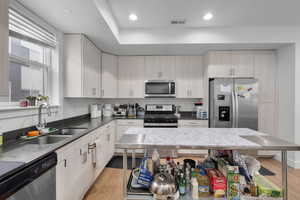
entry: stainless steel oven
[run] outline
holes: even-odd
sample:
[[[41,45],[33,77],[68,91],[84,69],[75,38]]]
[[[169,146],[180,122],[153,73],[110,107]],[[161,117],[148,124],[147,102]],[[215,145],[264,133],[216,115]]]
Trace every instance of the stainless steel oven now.
[[[176,97],[176,86],[175,81],[169,80],[148,80],[146,81],[145,82],[145,97],[148,98],[158,98],[160,97],[165,98]]]

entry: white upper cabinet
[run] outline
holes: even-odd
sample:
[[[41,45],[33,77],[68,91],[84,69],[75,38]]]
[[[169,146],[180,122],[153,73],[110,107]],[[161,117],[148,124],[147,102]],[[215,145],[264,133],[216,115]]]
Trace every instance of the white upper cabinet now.
[[[206,55],[207,57],[207,66],[208,64],[207,74],[209,78],[225,77],[232,77],[233,73],[232,66],[232,59],[231,52],[228,52],[218,51],[216,52],[210,52]]]
[[[254,54],[250,52],[236,51],[235,52],[229,51],[218,51],[214,52],[210,52],[206,55],[207,57],[207,63],[208,67],[207,72],[208,77],[213,78],[249,78],[254,77]]]
[[[118,59],[118,97],[121,98],[143,98],[144,96],[144,67],[145,61],[144,56],[119,56]]]
[[[249,78],[254,77],[254,57],[253,53],[249,52],[233,52],[232,55],[232,62],[233,72],[233,76],[238,78],[241,77]]]
[[[275,94],[275,85],[276,79],[275,81],[276,69],[276,56],[274,52],[265,52],[263,53],[259,53],[255,54],[254,58],[255,74],[255,78],[258,79],[259,87],[259,101],[262,102],[274,102]]]
[[[176,80],[175,60],[175,56],[146,56],[145,59],[145,79],[148,80]]]
[[[118,61],[117,56],[109,54],[103,53],[102,56],[102,87],[101,94],[102,98],[117,98],[118,76]]]
[[[101,80],[101,51],[89,40],[85,36],[81,34],[68,34],[64,36],[64,40],[65,70],[65,97],[81,97],[96,98],[100,97]]]
[[[203,57],[201,56],[176,56],[176,89],[176,97],[179,98],[202,98],[204,94],[203,93],[204,68],[203,61]]]
[[[0,3],[0,47],[1,45],[0,52],[0,96],[8,96],[8,69],[8,7],[9,1],[7,0],[1,0]]]

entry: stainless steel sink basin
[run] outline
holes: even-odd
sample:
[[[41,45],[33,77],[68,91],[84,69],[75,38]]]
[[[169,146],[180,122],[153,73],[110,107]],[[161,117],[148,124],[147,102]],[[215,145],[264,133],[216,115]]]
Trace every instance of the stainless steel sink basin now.
[[[71,136],[54,135],[45,135],[47,136],[42,136],[31,140],[31,141],[27,142],[30,144],[38,144],[42,145],[51,144],[57,143],[71,137]]]
[[[59,130],[52,133],[50,134],[53,135],[73,135],[82,133],[83,131],[87,129],[88,128],[62,128],[64,129],[59,129]]]

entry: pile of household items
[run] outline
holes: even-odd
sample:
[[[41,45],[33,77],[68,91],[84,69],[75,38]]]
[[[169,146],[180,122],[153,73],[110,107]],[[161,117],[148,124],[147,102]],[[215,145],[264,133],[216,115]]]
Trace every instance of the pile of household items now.
[[[185,159],[182,163],[176,162],[171,158],[161,159],[157,150],[153,150],[152,157],[144,157],[140,166],[132,171],[128,184],[128,193],[131,194],[153,195],[154,199],[170,199],[174,200],[179,199],[198,199],[210,197],[214,199],[241,200],[254,200],[277,199],[282,199],[282,190],[263,176],[259,174],[260,164],[254,157],[243,155],[236,151],[231,151],[210,150],[209,155],[202,161],[190,159]]]

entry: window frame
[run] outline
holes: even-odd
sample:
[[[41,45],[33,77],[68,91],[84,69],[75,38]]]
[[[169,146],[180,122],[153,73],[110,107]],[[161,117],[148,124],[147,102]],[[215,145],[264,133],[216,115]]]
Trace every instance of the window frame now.
[[[53,54],[55,49],[39,44],[41,43],[36,43],[32,41],[30,41],[24,40],[25,41],[43,47],[43,62],[45,63],[40,63],[40,62],[28,59],[23,58],[19,56],[14,55],[9,52],[8,54],[9,56],[9,68],[11,63],[11,62],[30,67],[32,66],[37,67],[42,69],[43,77],[43,82],[42,93],[41,95],[49,96],[49,101],[51,101],[50,87],[49,89],[49,87],[51,83],[50,77],[51,79],[50,72],[51,74],[51,69],[53,66]],[[50,55],[50,62],[48,66],[45,62],[45,57],[46,53],[45,52],[45,48],[49,48],[51,52]],[[8,103],[12,104],[16,104],[19,102],[17,101],[11,101],[11,82],[9,79],[9,90]],[[15,36],[10,35],[8,37],[13,37]],[[18,38],[17,39],[21,40],[23,39]],[[46,74],[45,72],[46,70]]]

